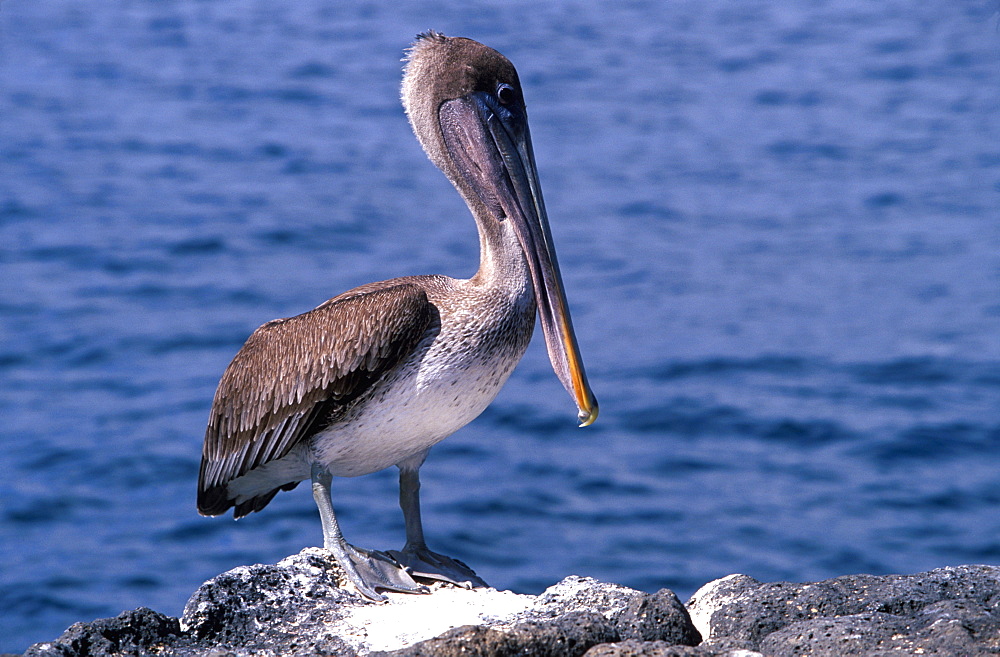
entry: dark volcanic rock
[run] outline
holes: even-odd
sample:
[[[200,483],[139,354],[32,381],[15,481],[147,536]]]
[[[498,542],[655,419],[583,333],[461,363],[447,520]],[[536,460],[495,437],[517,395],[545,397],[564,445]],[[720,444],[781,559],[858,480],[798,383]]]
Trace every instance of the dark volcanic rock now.
[[[337,635],[338,624],[353,609],[367,604],[357,594],[342,588],[343,572],[334,560],[321,550],[307,549],[274,565],[257,565],[237,568],[216,577],[202,585],[186,604],[180,623],[185,632],[200,643],[255,654],[299,655],[316,654],[354,655],[355,651]]]
[[[602,583],[592,579],[571,576],[539,595],[530,608],[510,618],[499,618],[483,625],[456,628],[437,637],[394,652],[380,654],[396,657],[450,657],[456,655],[501,655],[572,656],[581,655],[593,646],[626,639],[660,639],[674,643],[696,644],[701,640],[684,607],[672,592],[665,589],[652,595],[613,584]]]
[[[542,621],[554,619],[573,612],[597,612],[605,615],[613,624],[621,639],[660,640],[682,645],[697,645],[701,639],[684,606],[672,591],[664,589],[655,594],[648,594],[614,584],[604,583],[588,578],[571,576],[540,594],[530,609],[514,618],[521,621]]]
[[[25,657],[67,657],[86,655],[95,657],[145,655],[154,652],[161,652],[175,645],[181,635],[178,619],[169,617],[147,608],[140,608],[125,612],[116,617],[96,620],[89,623],[77,623],[68,628],[59,638],[52,642],[35,644],[26,651]]]
[[[546,622],[529,621],[505,630],[501,630],[482,626],[467,626],[454,629],[436,638],[421,642],[407,648],[388,653],[371,653],[375,655],[399,657],[574,657],[581,655],[594,645],[616,640],[620,637],[614,626],[602,614],[590,612],[573,612]]]
[[[156,654],[170,657],[221,656],[391,655],[398,657],[469,655],[579,657],[753,657],[886,655],[1000,655],[1000,567],[976,566],[944,568],[917,575],[878,577],[858,574],[810,584],[765,583],[737,574],[702,587],[685,608],[668,589],[649,594],[587,578],[569,577],[535,597],[484,589],[437,588],[430,596],[391,594],[385,604],[368,604],[354,592],[340,588],[344,576],[324,550],[307,549],[276,564],[240,567],[208,581],[191,597],[180,620],[142,608],[107,619],[75,624],[55,641],[33,645],[26,654],[31,657],[118,657]],[[696,624],[707,639],[701,643]]]
[[[616,616],[614,621],[623,640],[659,641],[686,646],[694,646],[701,643],[702,637],[693,624],[687,610],[673,592],[667,589],[662,589],[655,594],[638,596],[632,599],[621,613]]]
[[[702,631],[713,639],[724,637],[746,642],[755,649],[777,657],[788,655],[853,655],[912,654],[918,647],[923,654],[962,655],[1000,654],[1000,568],[991,566],[964,566],[933,570],[924,574],[884,576],[852,575],[810,584],[775,583],[764,584],[745,576],[732,576],[703,587],[689,602],[689,609]]]
[[[749,651],[745,645],[738,642],[724,641],[717,643],[707,642],[697,646],[676,645],[663,641],[650,641],[628,640],[617,643],[608,643],[597,645],[589,650],[584,657],[755,657],[761,653]]]
[[[913,615],[899,616],[879,612],[798,622],[768,636],[762,642],[761,649],[765,654],[778,656],[807,654],[857,656],[882,655],[960,655],[968,657],[1000,654],[1000,617],[980,605],[951,600],[930,605]]]
[[[400,649],[399,654],[418,655],[482,654],[487,655],[581,655],[592,646],[631,638],[696,643],[699,639],[686,611],[670,590],[653,595],[588,578],[569,577],[535,597],[486,589],[469,591],[452,587],[436,588],[431,595],[389,594],[386,604],[369,604],[353,591],[341,588],[344,578],[339,566],[325,551],[309,548],[276,564],[240,567],[220,575],[202,585],[189,601],[180,620],[142,609],[115,618],[75,625],[55,642],[33,646],[28,653],[34,657],[113,656],[157,654],[185,657],[192,655],[241,655],[284,656],[369,654],[374,651]]]

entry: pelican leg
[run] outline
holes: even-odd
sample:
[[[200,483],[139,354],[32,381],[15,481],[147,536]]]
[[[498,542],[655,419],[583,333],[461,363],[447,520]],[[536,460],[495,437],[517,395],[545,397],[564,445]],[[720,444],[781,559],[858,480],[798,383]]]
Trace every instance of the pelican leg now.
[[[423,460],[422,455],[414,467],[413,462],[400,464],[400,504],[404,517],[406,532],[406,543],[402,551],[389,550],[387,554],[406,567],[414,577],[448,582],[467,589],[489,586],[476,573],[463,562],[431,551],[426,545],[422,527],[419,499],[419,467]]]
[[[318,508],[323,528],[324,548],[331,551],[350,580],[363,596],[374,601],[386,601],[385,597],[377,592],[377,588],[392,591],[416,593],[429,593],[428,589],[414,581],[404,568],[391,557],[382,552],[357,548],[347,543],[343,537],[334,513],[330,496],[331,474],[321,466],[314,464],[312,468],[312,486],[313,496]]]

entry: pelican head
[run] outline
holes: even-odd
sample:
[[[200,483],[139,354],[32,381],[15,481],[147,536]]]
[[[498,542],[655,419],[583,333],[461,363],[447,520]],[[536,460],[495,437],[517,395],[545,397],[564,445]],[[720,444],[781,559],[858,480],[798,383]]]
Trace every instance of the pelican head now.
[[[480,223],[511,221],[530,271],[533,288],[550,360],[557,376],[576,403],[581,426],[589,426],[598,416],[598,405],[588,383],[574,333],[550,231],[535,164],[522,89],[514,65],[500,53],[471,39],[447,37],[433,31],[420,35],[409,52],[402,88],[402,100],[412,127],[427,154],[457,188]]]

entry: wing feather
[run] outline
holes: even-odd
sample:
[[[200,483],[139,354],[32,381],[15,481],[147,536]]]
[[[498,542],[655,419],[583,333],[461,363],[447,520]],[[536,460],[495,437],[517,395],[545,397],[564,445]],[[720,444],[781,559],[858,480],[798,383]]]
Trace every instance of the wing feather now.
[[[235,504],[225,493],[226,484],[260,466],[284,456],[301,441],[323,429],[337,413],[370,388],[383,375],[404,360],[437,322],[437,314],[420,285],[402,282],[384,287],[365,286],[341,295],[302,315],[268,322],[253,333],[228,366],[217,389],[206,430],[199,481],[198,508],[204,515],[218,515]],[[276,491],[237,505],[237,516],[263,508]],[[290,482],[282,488],[295,486]]]

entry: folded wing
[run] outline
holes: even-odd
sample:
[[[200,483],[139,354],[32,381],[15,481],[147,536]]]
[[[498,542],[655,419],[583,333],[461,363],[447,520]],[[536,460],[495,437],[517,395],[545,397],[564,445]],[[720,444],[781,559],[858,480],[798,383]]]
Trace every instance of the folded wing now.
[[[256,329],[224,372],[214,399],[205,436],[199,480],[198,509],[204,515],[218,515],[235,506],[235,518],[263,508],[279,490],[292,489],[299,481],[282,483],[269,492],[237,504],[227,495],[226,484],[261,466],[287,455],[293,447],[324,429],[355,400],[406,359],[439,320],[422,287],[411,283],[365,286],[339,296],[302,315],[271,321]]]

